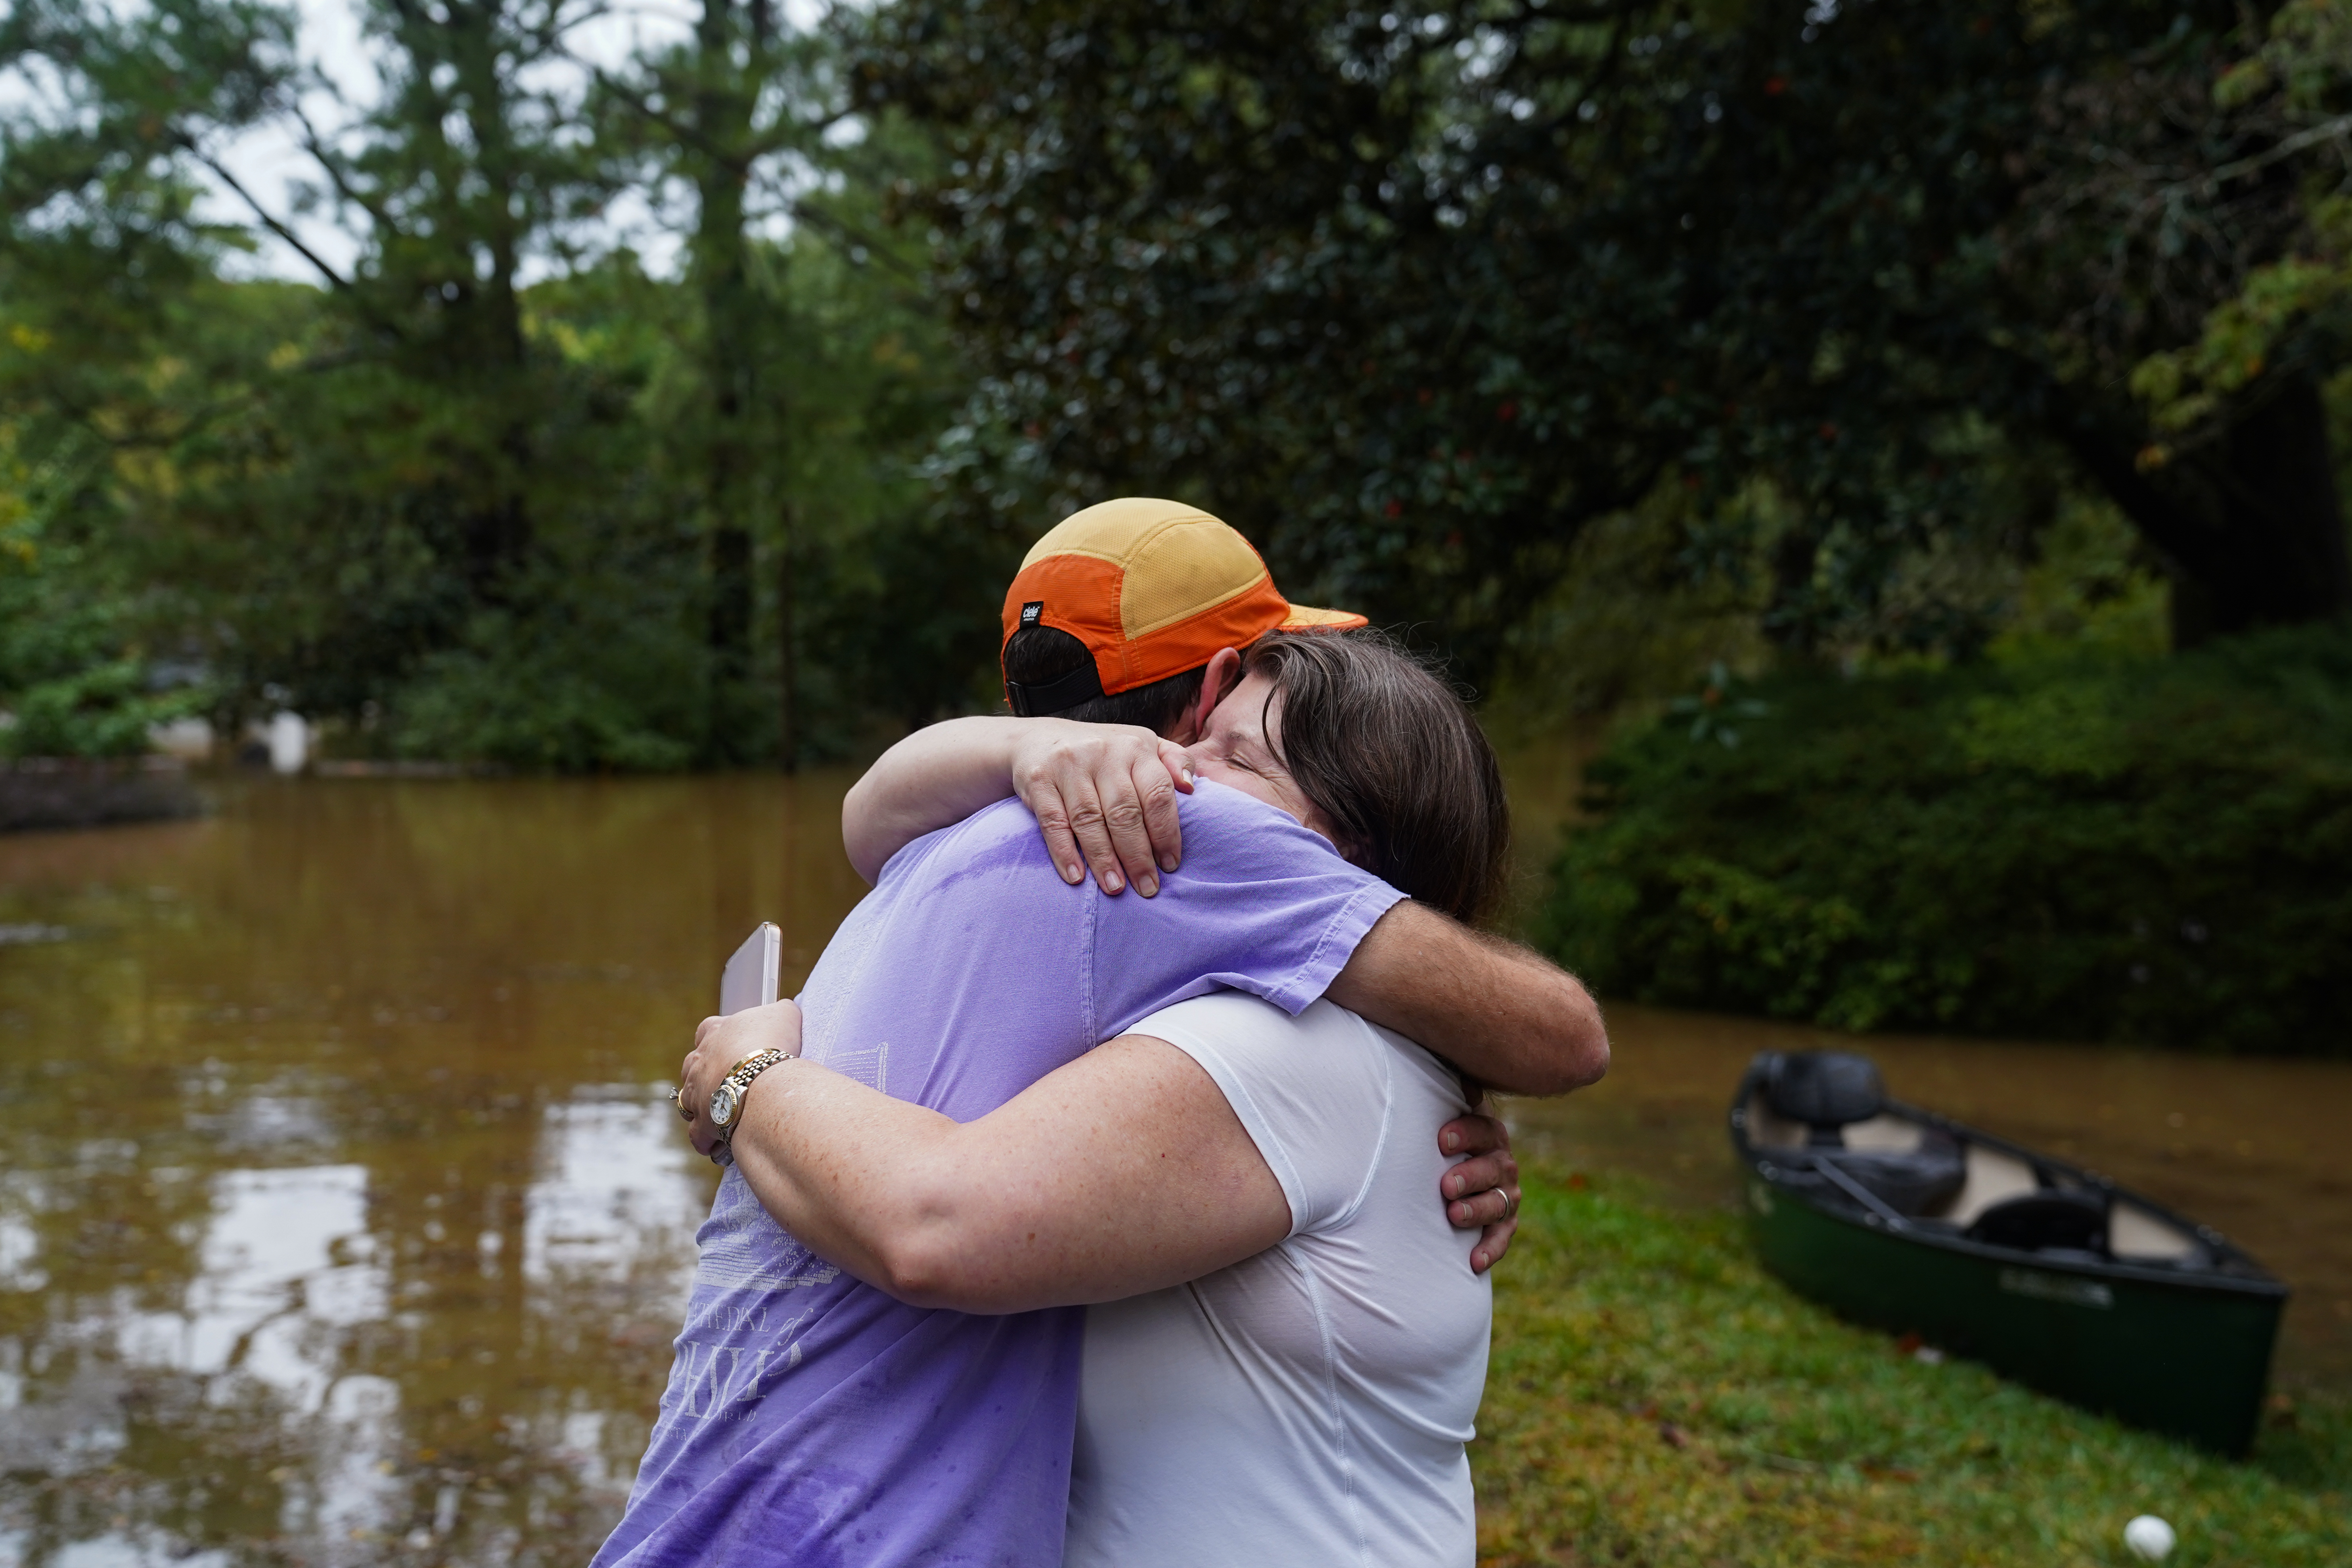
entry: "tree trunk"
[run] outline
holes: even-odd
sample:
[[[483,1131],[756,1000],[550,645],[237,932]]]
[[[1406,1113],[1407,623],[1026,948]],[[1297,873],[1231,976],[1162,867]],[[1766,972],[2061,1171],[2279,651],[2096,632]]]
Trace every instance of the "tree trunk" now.
[[[502,603],[508,578],[529,551],[531,531],[524,485],[532,457],[530,424],[521,385],[527,352],[517,280],[523,222],[518,204],[519,163],[509,103],[498,61],[499,7],[485,6],[470,11],[452,10],[458,79],[465,91],[478,173],[488,187],[488,199],[474,203],[478,238],[490,261],[489,272],[467,300],[478,313],[492,403],[509,403],[514,410],[500,433],[497,446],[507,470],[496,476],[495,521],[486,531],[490,544],[478,564],[477,592]]]
[[[788,774],[797,771],[798,739],[794,560],[797,529],[797,505],[789,501],[782,508],[782,536],[778,555],[778,592],[779,758],[781,770]]]
[[[2306,624],[2352,613],[2352,574],[2322,398],[2307,375],[2286,375],[2211,445],[2144,472],[2118,426],[2095,427],[2086,419],[2061,432],[2070,449],[2170,566],[2176,581],[2174,625],[2176,647],[2263,626]]]
[[[703,316],[706,374],[710,400],[706,500],[710,529],[708,644],[710,655],[711,704],[706,751],[713,762],[740,762],[746,757],[754,606],[752,536],[748,515],[752,464],[748,423],[756,401],[755,379],[759,342],[744,213],[756,82],[737,68],[734,57],[738,26],[735,0],[706,0],[698,26],[694,111],[698,144],[690,150],[699,205],[692,257]]]

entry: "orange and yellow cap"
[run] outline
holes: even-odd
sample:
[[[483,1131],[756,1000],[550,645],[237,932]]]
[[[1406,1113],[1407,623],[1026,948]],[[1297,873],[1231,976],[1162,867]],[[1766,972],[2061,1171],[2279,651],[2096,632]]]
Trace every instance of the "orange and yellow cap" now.
[[[1201,667],[1223,647],[1242,647],[1274,630],[1342,629],[1367,625],[1361,615],[1290,605],[1277,591],[1261,557],[1242,535],[1219,519],[1185,503],[1149,498],[1122,498],[1083,509],[1052,529],[1033,545],[1007,593],[1003,611],[1003,643],[1026,626],[1051,626],[1078,638],[1092,653],[1102,695],[1117,694]],[[1055,711],[1094,694],[1081,692],[1032,711]]]

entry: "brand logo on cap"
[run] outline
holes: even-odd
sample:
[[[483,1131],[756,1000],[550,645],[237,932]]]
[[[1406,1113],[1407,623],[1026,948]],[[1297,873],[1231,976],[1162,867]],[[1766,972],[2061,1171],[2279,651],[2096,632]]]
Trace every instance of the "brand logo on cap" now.
[[[1024,627],[1033,627],[1038,625],[1045,606],[1043,601],[1027,602],[1022,607],[1019,617],[1020,625]]]

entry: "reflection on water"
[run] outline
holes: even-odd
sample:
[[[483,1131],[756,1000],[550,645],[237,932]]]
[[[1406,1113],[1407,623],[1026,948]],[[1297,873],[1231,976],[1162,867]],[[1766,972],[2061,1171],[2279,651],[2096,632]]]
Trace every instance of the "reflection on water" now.
[[[726,955],[761,917],[785,927],[786,984],[795,984],[859,889],[837,847],[841,777],[615,782],[318,782],[255,784],[205,822],[0,839],[0,931],[38,935],[0,942],[0,1568],[142,1568],[146,1564],[583,1563],[617,1515],[655,1410],[713,1171],[689,1153],[662,1098]],[[1897,1090],[2102,1167],[2229,1229],[2299,1286],[2286,1355],[2309,1369],[2352,1343],[2352,1173],[2338,1127],[2352,1068],[1931,1041],[1873,1042]],[[1616,1008],[1617,1071],[1589,1098],[1520,1111],[1530,1142],[1555,1141],[1571,1160],[1633,1163],[1706,1202],[1728,1190],[1720,1116],[1728,1084],[1754,1048],[1804,1037],[1770,1026]]]
[[[0,928],[43,934],[0,949],[0,1567],[129,1568],[146,1563],[583,1563],[618,1512],[657,1396],[713,1173],[685,1147],[661,1093],[712,994],[718,965],[758,917],[785,924],[788,969],[803,971],[857,889],[837,846],[840,780],[257,785],[211,822],[0,840]]]

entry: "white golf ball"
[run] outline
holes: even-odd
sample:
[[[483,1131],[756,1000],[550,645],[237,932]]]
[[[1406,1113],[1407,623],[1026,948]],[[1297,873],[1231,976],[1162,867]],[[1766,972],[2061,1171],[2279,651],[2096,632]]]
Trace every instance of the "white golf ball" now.
[[[2125,1543],[2133,1555],[2146,1562],[2161,1562],[2176,1544],[2176,1531],[2162,1519],[2153,1515],[2140,1515],[2129,1521],[2124,1531]]]

